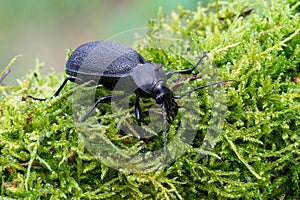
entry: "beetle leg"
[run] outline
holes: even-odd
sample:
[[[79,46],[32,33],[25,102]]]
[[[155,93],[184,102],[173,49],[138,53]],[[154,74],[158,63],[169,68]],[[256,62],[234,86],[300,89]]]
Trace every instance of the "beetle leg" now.
[[[173,72],[170,72],[166,74],[166,79],[172,78],[171,77],[175,74],[192,74],[193,71],[201,64],[202,60],[206,57],[208,53],[205,52],[199,59],[197,63],[194,66],[194,67],[187,69],[177,71]]]
[[[136,97],[135,106],[135,111],[136,119],[139,127],[140,125],[141,127],[141,111],[139,101],[140,97],[137,93]],[[141,132],[140,135],[140,137],[142,141],[142,148],[141,146],[143,157],[143,161],[145,158],[145,136],[144,132]]]
[[[68,81],[73,82],[75,82],[77,80],[81,82],[82,82],[81,79],[80,79],[76,77],[70,76],[66,78],[54,94],[54,95],[50,97],[51,99],[52,98],[59,95],[59,94]],[[40,98],[34,97],[30,95],[26,96],[35,100],[44,101],[48,99],[48,98]]]
[[[107,103],[115,100],[119,100],[125,97],[127,95],[122,95],[116,96],[108,95],[110,96],[105,96],[98,99],[92,106],[89,110],[79,121],[79,123],[81,123],[85,121],[93,111],[96,107],[98,104],[103,103]]]
[[[4,79],[8,74],[9,74],[11,70],[9,68],[8,70],[4,72],[0,79],[0,84]]]
[[[61,91],[68,81],[73,82],[77,81],[76,80],[80,82],[82,82],[82,80],[76,77],[70,76],[71,77],[67,77],[61,85],[54,94],[53,97],[58,96]]]

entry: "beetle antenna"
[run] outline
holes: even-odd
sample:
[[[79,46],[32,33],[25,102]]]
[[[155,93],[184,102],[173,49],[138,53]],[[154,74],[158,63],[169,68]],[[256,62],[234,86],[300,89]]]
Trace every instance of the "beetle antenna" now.
[[[209,87],[214,85],[225,84],[229,82],[238,82],[235,80],[225,80],[223,81],[215,82],[207,85],[198,87],[188,91],[185,93],[179,96],[174,96],[174,98],[178,99],[182,99],[181,98],[190,94],[194,92],[195,91],[205,88]]]
[[[162,105],[162,113],[163,119],[164,135],[164,154],[167,155],[167,121],[166,110],[166,106],[164,100],[161,105]]]

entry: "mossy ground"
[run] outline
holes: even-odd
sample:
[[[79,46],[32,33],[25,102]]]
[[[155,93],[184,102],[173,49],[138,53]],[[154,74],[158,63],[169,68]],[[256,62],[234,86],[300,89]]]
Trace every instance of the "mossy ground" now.
[[[185,154],[169,167],[154,172],[144,173],[132,173],[115,170],[100,162],[86,150],[74,126],[71,95],[74,89],[69,85],[58,97],[42,102],[26,99],[27,95],[46,97],[51,96],[63,79],[64,74],[58,75],[54,72],[42,77],[37,70],[30,72],[19,81],[19,86],[1,86],[0,119],[0,194],[3,198],[46,199],[218,199],[234,198],[245,199],[296,199],[300,197],[300,153],[299,149],[300,135],[300,89],[299,82],[300,68],[300,25],[299,16],[300,4],[295,0],[273,0],[268,2],[254,1],[244,1],[218,2],[205,8],[199,5],[196,11],[187,10],[181,7],[169,17],[159,13],[156,19],[150,20],[149,40],[136,42],[136,47],[139,52],[154,63],[161,63],[169,69],[183,69],[191,66],[191,58],[195,58],[205,51],[210,53],[210,58],[222,80],[232,79],[238,82],[225,85],[228,111],[226,113],[222,131],[212,152],[200,160],[198,155],[200,134],[194,139],[194,148]],[[173,42],[164,44],[160,38],[165,32],[178,34],[184,39],[188,38],[190,46],[181,46]],[[205,132],[210,107],[206,105],[206,93],[200,90],[194,98],[199,98],[204,115],[203,124],[199,129],[199,133]],[[109,133],[118,133],[114,123],[106,120],[103,127]],[[116,141],[123,144],[119,134],[114,134]],[[194,82],[193,87],[203,83],[199,80]],[[157,40],[161,41],[164,45],[157,45]],[[108,112],[105,119],[111,119]],[[132,148],[141,148],[138,144]]]

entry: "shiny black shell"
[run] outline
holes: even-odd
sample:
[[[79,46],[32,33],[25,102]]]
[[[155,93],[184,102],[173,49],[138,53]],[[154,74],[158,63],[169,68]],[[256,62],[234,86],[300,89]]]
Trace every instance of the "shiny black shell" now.
[[[86,43],[78,47],[70,56],[66,63],[66,73],[72,76],[76,76],[80,75],[80,77],[88,76],[88,78],[92,77],[107,77],[118,78],[126,76],[132,69],[136,68],[138,64],[142,64],[146,63],[145,59],[138,53],[134,50],[126,46],[110,41],[95,41]]]
[[[159,67],[150,62],[146,62],[143,56],[142,56],[137,52],[129,47],[110,41],[97,41],[86,43],[78,47],[70,56],[66,64],[66,73],[71,76],[77,77],[84,82],[94,80],[99,84],[101,84],[106,88],[111,90],[116,89],[115,87],[118,82],[117,90],[128,91],[132,90],[132,88],[137,88],[137,92],[144,96],[153,96],[153,89],[159,81],[164,81],[165,77],[161,67]]]

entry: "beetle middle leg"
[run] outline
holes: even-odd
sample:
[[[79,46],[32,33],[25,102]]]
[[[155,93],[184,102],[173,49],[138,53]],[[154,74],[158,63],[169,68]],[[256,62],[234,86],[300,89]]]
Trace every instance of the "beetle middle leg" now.
[[[79,121],[79,123],[81,123],[85,121],[90,115],[96,107],[98,104],[103,103],[107,103],[113,101],[122,99],[128,95],[120,95],[116,96],[110,95],[109,96],[105,96],[100,98],[93,104],[89,110]]]
[[[110,96],[105,96],[98,99],[91,107],[87,112],[79,121],[79,123],[81,123],[85,121],[90,115],[96,107],[98,104],[103,103],[110,103],[108,102],[119,100],[124,98],[129,95],[120,95],[116,96],[108,95]],[[141,114],[141,110],[139,100],[140,100],[140,96],[137,94],[136,93],[135,108],[135,115],[138,126],[142,127],[141,126],[142,119]],[[143,131],[140,133],[140,137],[142,141],[142,146],[141,148],[143,156],[143,160],[145,160],[145,135]]]

